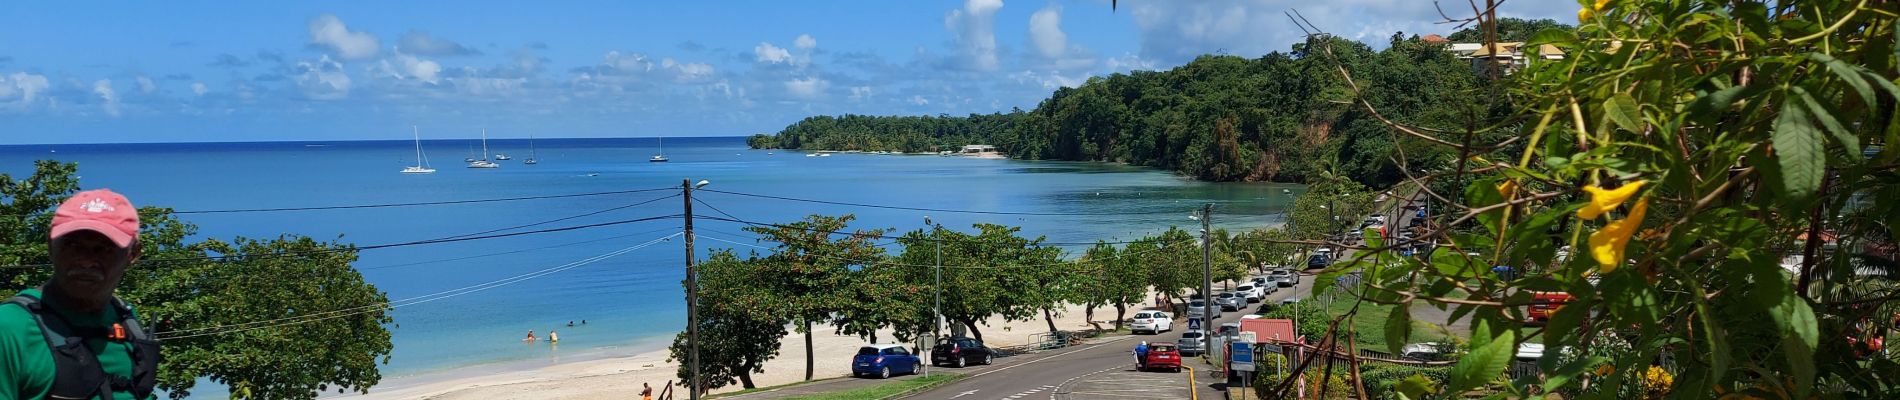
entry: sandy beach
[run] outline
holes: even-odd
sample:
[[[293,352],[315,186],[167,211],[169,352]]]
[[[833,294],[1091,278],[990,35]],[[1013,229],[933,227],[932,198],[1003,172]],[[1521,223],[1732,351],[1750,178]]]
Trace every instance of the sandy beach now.
[[[652,385],[657,393],[669,380],[676,380],[676,365],[666,361],[667,353],[664,347],[634,355],[593,359],[578,356],[576,361],[512,370],[505,369],[508,365],[471,367],[384,381],[367,395],[332,395],[325,398],[385,399],[628,399],[640,391],[643,383]],[[849,376],[849,363],[857,348],[867,343],[858,337],[835,335],[829,326],[814,326],[814,379]],[[761,387],[794,383],[803,380],[805,354],[802,336],[794,332],[782,339],[780,355],[765,364],[765,372],[753,376],[755,384]],[[1034,334],[1047,332],[1049,326],[1040,317],[1025,321],[1006,322],[994,317],[980,328],[990,346],[1007,346],[1027,343]],[[1054,319],[1059,330],[1090,329],[1081,306],[1070,306]],[[1110,327],[1115,314],[1113,307],[1097,307],[1095,319]],[[741,389],[736,383],[712,393],[737,391]],[[890,340],[889,332],[880,332],[879,340]],[[677,398],[686,394],[676,387]]]

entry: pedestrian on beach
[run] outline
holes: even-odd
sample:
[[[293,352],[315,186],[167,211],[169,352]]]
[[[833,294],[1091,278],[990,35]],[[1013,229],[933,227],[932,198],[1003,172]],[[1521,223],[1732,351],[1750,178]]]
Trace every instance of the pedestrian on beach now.
[[[50,228],[48,252],[53,265],[53,276],[38,288],[24,290],[0,306],[0,366],[0,399],[73,399],[112,398],[155,399],[154,389],[160,357],[159,345],[137,320],[134,309],[113,295],[127,268],[138,260],[141,250],[137,209],[123,196],[104,189],[79,192],[55,208]]]
[[[653,391],[649,383],[643,383],[643,389],[641,395],[643,400],[652,400],[652,393]]]

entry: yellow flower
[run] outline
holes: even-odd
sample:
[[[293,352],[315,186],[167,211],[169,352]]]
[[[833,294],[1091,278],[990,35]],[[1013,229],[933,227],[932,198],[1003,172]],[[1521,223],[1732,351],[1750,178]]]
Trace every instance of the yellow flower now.
[[[1647,182],[1643,181],[1635,181],[1614,189],[1604,189],[1594,186],[1587,187],[1583,189],[1591,195],[1590,203],[1578,211],[1578,217],[1587,220],[1595,219],[1602,214],[1616,208],[1636,193]]]
[[[1618,266],[1624,262],[1624,251],[1631,238],[1641,224],[1646,213],[1647,199],[1639,199],[1625,219],[1613,221],[1590,235],[1589,244],[1591,253],[1599,264],[1601,273],[1609,273],[1614,271]]]
[[[1509,199],[1517,187],[1517,185],[1514,180],[1505,180],[1505,181],[1497,185],[1496,189],[1501,196]]]
[[[1593,11],[1588,8],[1581,8],[1577,13],[1577,17],[1580,23],[1587,24],[1593,16]]]
[[[1597,367],[1594,372],[1596,376],[1607,376],[1614,373],[1615,369],[1612,365],[1605,363],[1607,364],[1602,364]]]

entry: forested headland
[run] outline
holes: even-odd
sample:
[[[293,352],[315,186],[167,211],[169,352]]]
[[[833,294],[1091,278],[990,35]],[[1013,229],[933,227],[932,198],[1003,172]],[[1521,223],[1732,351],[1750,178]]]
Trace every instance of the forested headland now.
[[[1379,116],[1411,125],[1456,131],[1475,116],[1493,115],[1508,109],[1509,99],[1491,98],[1478,89],[1490,83],[1446,49],[1445,43],[1395,35],[1382,51],[1363,43],[1336,38],[1313,39],[1255,59],[1211,54],[1167,71],[1136,71],[1091,78],[1078,87],[1059,88],[1032,110],[962,116],[810,116],[773,135],[755,135],[747,141],[752,148],[926,152],[954,150],[965,144],[989,144],[1016,159],[1118,162],[1171,170],[1200,180],[1306,182],[1325,172],[1378,188],[1405,178],[1395,161],[1402,157],[1415,169],[1444,165],[1457,157],[1442,146],[1426,146],[1420,139],[1398,136],[1378,120]],[[1501,20],[1500,39],[1517,41],[1540,29],[1561,26],[1552,20]],[[1351,104],[1351,84],[1356,84],[1380,115]],[[1451,34],[1451,41],[1477,41],[1475,30]],[[1353,78],[1349,85],[1336,68],[1344,64]],[[1321,51],[1329,40],[1332,53]]]

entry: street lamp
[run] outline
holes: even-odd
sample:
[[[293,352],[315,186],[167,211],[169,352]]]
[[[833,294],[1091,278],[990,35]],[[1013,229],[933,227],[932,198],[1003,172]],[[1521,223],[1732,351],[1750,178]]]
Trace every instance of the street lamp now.
[[[689,371],[691,371],[689,397],[695,400],[699,399],[702,386],[699,351],[699,336],[697,307],[698,301],[697,296],[699,285],[696,273],[692,205],[692,191],[710,185],[709,180],[701,180],[694,184],[688,179],[682,181],[684,205],[684,227],[688,289],[688,314],[689,318],[688,331],[690,353],[689,362]]]

